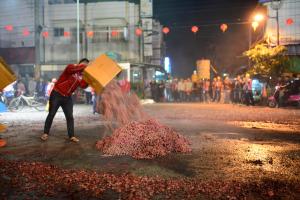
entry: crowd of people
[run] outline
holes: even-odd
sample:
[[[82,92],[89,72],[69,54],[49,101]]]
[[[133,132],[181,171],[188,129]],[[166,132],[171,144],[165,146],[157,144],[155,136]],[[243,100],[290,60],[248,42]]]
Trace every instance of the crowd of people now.
[[[170,80],[164,81],[151,81],[148,87],[151,93],[151,98],[158,102],[205,102],[238,103],[243,103],[249,105],[254,105],[255,103],[254,96],[258,94],[253,94],[252,85],[252,79],[248,75],[244,76],[238,76],[232,80],[228,77],[221,78],[220,76],[213,78],[212,80],[208,79],[201,79],[193,82],[190,78],[186,79],[182,79],[174,78]],[[265,87],[260,91],[258,91],[262,97],[267,98],[266,89]]]
[[[145,86],[145,98],[151,98],[156,102],[199,102],[208,103],[212,102],[219,103],[236,103],[250,105],[259,104],[266,105],[267,99],[272,93],[271,89],[269,88],[267,84],[263,84],[261,90],[253,90],[252,84],[252,80],[249,75],[241,76],[239,75],[232,79],[228,77],[222,78],[218,76],[212,79],[199,79],[195,81],[190,78],[184,79],[174,78],[163,81],[152,81]],[[45,98],[45,103],[48,99],[56,81],[56,78],[48,79],[41,78],[35,81],[34,77],[27,76],[25,77],[21,77],[15,82],[5,88],[3,92],[8,101],[8,102],[13,98],[22,94],[25,95],[30,96],[37,95],[35,96]],[[77,91],[73,95],[73,99],[75,103],[82,103],[91,104],[95,103],[96,95],[94,91],[91,87]],[[119,83],[123,91],[130,92],[131,88],[129,81],[120,80]],[[281,86],[288,82],[289,78],[279,78],[277,85]]]

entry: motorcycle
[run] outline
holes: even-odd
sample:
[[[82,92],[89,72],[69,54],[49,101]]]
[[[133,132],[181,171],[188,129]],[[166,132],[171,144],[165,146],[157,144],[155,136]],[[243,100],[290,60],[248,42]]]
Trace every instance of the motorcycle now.
[[[5,96],[3,92],[0,92],[0,102],[7,105],[7,98]]]
[[[279,95],[281,88],[280,86],[277,86],[276,85],[274,94],[268,98],[268,106],[272,108],[274,108],[278,106],[279,104]],[[300,94],[294,94],[290,95],[284,100],[283,105],[298,106],[296,107],[300,108]]]

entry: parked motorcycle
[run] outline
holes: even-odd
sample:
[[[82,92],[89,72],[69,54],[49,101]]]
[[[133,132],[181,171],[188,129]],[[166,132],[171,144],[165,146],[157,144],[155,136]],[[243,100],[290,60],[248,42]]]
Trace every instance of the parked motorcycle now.
[[[268,106],[272,108],[277,107],[279,104],[279,95],[281,88],[280,86],[277,86],[276,85],[274,94],[268,98]],[[288,98],[286,98],[282,104],[288,106],[298,106],[296,107],[300,108],[300,94],[292,94],[294,95],[289,95]]]

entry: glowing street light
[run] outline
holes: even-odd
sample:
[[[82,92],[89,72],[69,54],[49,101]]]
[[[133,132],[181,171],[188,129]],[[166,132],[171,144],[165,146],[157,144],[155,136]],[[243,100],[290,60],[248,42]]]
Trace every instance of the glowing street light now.
[[[265,17],[263,14],[259,13],[258,12],[255,16],[254,14],[253,20],[254,18],[254,21],[259,22],[263,21]]]

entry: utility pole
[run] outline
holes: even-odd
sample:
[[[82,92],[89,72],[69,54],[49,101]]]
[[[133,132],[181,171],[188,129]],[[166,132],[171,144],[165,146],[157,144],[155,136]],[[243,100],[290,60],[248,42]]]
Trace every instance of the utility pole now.
[[[79,9],[80,7],[79,0],[77,0],[77,62],[79,62],[80,58],[80,16]]]
[[[280,44],[279,37],[279,13],[277,8],[276,11],[276,19],[277,33],[277,46],[281,45]]]
[[[271,3],[271,8],[276,11],[276,15],[275,20],[276,18],[277,35],[277,46],[281,45],[280,44],[280,34],[279,19],[279,9],[281,8],[282,4],[282,0],[272,0]]]
[[[86,33],[87,29],[87,0],[85,0],[84,5],[84,32]],[[85,40],[84,49],[84,57],[87,58],[88,56],[88,39],[86,34],[85,34],[84,35],[84,42]]]
[[[34,28],[35,32],[34,36],[35,46],[35,65],[34,63],[35,69],[34,67],[35,77],[37,79],[39,79],[41,75],[40,55],[40,1],[34,1],[34,17],[35,15],[34,22]]]

